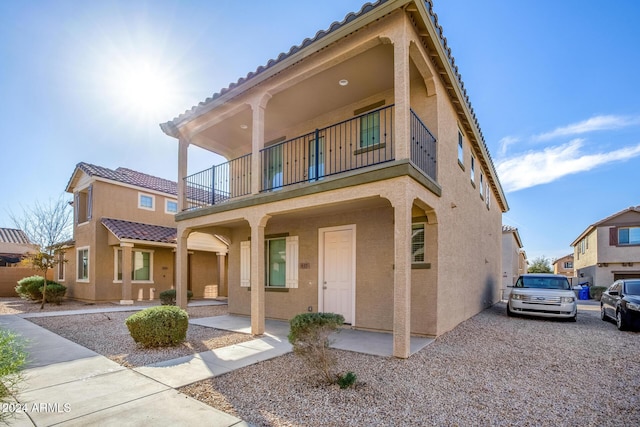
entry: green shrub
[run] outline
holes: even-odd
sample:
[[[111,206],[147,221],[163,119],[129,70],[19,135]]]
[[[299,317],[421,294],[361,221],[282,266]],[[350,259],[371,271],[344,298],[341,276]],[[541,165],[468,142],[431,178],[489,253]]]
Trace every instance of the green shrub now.
[[[301,356],[305,361],[310,369],[314,371],[323,379],[330,383],[335,383],[338,377],[333,372],[333,368],[336,362],[334,355],[331,353],[329,347],[330,343],[329,336],[339,328],[344,322],[344,318],[341,314],[327,313],[303,313],[296,316],[290,320],[290,332],[288,336],[288,340],[293,346],[294,354]]]
[[[345,389],[354,385],[357,379],[357,378],[356,374],[350,371],[343,375],[339,375],[337,379],[337,383],[340,387],[341,389]]]
[[[23,378],[20,373],[20,371],[26,362],[27,356],[25,349],[25,342],[17,335],[9,331],[0,328],[0,404],[9,403],[13,402],[12,397],[18,390],[18,386]],[[0,411],[0,422],[7,424],[10,417],[14,416],[14,412],[6,411]]]
[[[133,339],[139,344],[145,347],[157,347],[174,346],[179,344],[185,340],[188,327],[188,315],[186,311],[178,307],[170,306],[159,306],[146,309],[132,315],[126,319],[125,323]]]
[[[176,305],[176,290],[174,289],[170,289],[162,292],[159,295],[161,302],[162,305]],[[193,292],[191,290],[187,290],[187,298],[189,302],[193,296]]]
[[[38,301],[42,299],[42,294],[40,289],[44,284],[44,280],[42,276],[34,275],[35,276],[26,277],[18,281],[18,285],[15,289],[18,294],[21,298],[31,300]]]
[[[56,305],[60,305],[66,293],[67,288],[63,285],[56,282],[52,282],[48,281],[46,289],[46,302],[51,303],[55,303]],[[44,292],[44,286],[41,286],[39,289],[41,296]]]
[[[589,288],[589,292],[590,298],[595,300],[600,301],[602,293],[606,291],[607,287],[599,286],[593,286]]]

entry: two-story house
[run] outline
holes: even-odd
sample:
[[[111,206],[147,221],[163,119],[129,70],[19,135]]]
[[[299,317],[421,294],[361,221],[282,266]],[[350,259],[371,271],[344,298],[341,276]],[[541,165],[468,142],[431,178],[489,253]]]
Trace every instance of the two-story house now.
[[[174,287],[176,238],[175,215],[178,210],[176,182],[124,168],[111,169],[86,163],[78,163],[65,190],[73,195],[74,214],[73,241],[65,249],[64,257],[66,261],[57,265],[56,280],[68,286],[67,297],[88,301],[119,301],[124,304],[132,304],[134,299],[157,299],[160,292]],[[190,236],[187,246],[187,276],[186,287],[198,298],[226,295],[226,264],[227,244],[220,237],[210,233],[195,233]]]
[[[253,335],[264,334],[265,318],[289,319],[298,313],[312,311],[340,313],[353,328],[393,332],[393,354],[399,358],[410,355],[410,335],[438,336],[501,299],[501,214],[509,209],[476,117],[430,0],[383,0],[367,5],[274,59],[160,127],[178,140],[179,158],[177,275],[178,303],[184,306],[186,298],[188,239],[192,233],[220,234],[229,241],[229,313],[250,316]],[[223,155],[229,161],[187,177],[189,144]]]
[[[507,299],[510,292],[509,287],[514,285],[519,276],[527,272],[527,263],[526,254],[518,229],[508,225],[502,225],[502,293],[503,299]]]
[[[554,274],[564,275],[568,277],[574,277],[574,254],[569,254],[564,256],[553,261]]]
[[[571,244],[574,249],[574,269],[581,283],[588,281],[591,285],[600,286],[609,286],[616,280],[627,278],[640,278],[640,205],[622,210],[587,227]]]

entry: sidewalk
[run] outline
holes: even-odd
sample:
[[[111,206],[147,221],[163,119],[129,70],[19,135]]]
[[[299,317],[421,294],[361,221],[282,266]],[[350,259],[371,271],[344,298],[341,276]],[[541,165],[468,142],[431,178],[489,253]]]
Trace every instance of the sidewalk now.
[[[21,409],[9,425],[16,426],[48,426],[52,425],[73,426],[100,425],[105,426],[180,425],[234,426],[249,426],[245,422],[180,393],[171,387],[136,371],[128,369],[86,348],[72,342],[15,315],[2,315],[0,319],[0,326],[18,333],[28,340],[29,361],[24,372],[25,379],[18,397]]]

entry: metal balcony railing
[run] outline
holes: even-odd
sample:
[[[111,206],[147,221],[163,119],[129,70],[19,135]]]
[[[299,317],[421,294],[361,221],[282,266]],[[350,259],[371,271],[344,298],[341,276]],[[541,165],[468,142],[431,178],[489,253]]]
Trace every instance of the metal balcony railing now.
[[[410,156],[412,163],[428,176],[437,182],[437,149],[436,140],[427,127],[416,114],[412,109],[411,112],[410,126],[411,142],[411,151]]]

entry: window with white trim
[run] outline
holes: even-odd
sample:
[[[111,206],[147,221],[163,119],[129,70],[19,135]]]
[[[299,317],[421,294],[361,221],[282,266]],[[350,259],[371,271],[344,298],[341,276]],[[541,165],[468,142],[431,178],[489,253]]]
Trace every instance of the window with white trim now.
[[[463,137],[462,133],[459,129],[458,132],[458,162],[462,165],[464,165],[464,154]]]
[[[77,249],[77,275],[76,280],[80,282],[89,282],[89,247],[83,247]]]
[[[148,210],[155,210],[155,196],[148,194],[143,193],[139,193],[138,196],[138,208]]]
[[[131,264],[132,268],[131,279],[134,282],[153,283],[153,251],[149,250],[132,250],[132,257]],[[122,262],[123,250],[116,248],[115,250],[114,271],[114,282],[121,282],[123,277],[123,271],[122,273],[123,264]]]
[[[472,154],[470,157],[470,179],[472,183],[475,183],[475,158]]]
[[[265,239],[265,287],[270,288],[298,288],[298,250],[299,252],[298,236],[286,236],[288,237],[269,238]],[[251,258],[251,241],[243,241],[240,246],[240,286],[249,288],[251,276],[250,266]]]
[[[176,200],[165,199],[165,213],[170,214],[176,214],[178,211],[178,204]]]
[[[412,264],[420,264],[425,263],[425,223],[412,223],[411,250],[411,260]]]
[[[64,282],[65,280],[65,274],[66,270],[65,265],[65,254],[62,250],[55,256],[57,257],[56,274],[56,281],[60,282]]]
[[[87,222],[92,218],[92,194],[93,186],[89,185],[88,187],[82,190],[77,191],[74,196],[74,208],[75,224],[81,224]]]
[[[485,196],[484,195],[484,177],[482,172],[480,172],[479,187],[479,192],[481,197]]]

